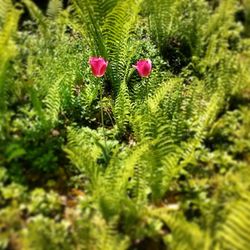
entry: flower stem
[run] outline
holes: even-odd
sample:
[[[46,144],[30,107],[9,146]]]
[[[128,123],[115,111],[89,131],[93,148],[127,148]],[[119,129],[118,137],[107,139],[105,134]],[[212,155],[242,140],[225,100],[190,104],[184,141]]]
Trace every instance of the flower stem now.
[[[106,133],[105,135],[104,120],[103,107],[103,103],[102,101],[103,97],[103,93],[102,84],[100,84],[100,100],[101,116],[101,121],[103,132],[104,140],[106,149],[107,148]]]
[[[146,106],[147,113],[149,113],[149,108],[148,101],[149,97],[148,92],[148,78],[147,78],[145,79],[144,79],[146,87],[146,104],[147,108]]]

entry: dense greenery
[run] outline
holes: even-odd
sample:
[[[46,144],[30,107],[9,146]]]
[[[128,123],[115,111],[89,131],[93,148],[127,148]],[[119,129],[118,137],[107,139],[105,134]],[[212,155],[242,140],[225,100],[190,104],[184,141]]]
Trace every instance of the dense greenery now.
[[[170,249],[175,250],[248,250],[250,242],[250,168],[250,69],[250,1],[228,0],[207,1],[199,0],[71,0],[66,7],[60,0],[50,0],[46,9],[41,9],[30,0],[15,1],[1,0],[0,9],[0,249],[47,250],[95,249],[108,250]],[[110,62],[105,77],[96,79],[92,74],[88,62],[89,56],[101,56]],[[149,78],[140,78],[132,66],[140,58],[150,58],[153,63],[153,70]],[[104,111],[104,128],[101,121],[101,105]]]

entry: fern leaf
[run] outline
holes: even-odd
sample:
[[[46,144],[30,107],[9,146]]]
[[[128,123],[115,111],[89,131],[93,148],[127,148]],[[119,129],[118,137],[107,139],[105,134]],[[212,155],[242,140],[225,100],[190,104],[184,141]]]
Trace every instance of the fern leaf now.
[[[50,0],[48,5],[46,13],[48,17],[52,18],[53,19],[58,16],[58,15],[62,9],[63,5],[62,0]]]
[[[149,145],[145,144],[146,145],[139,145],[131,152],[130,152],[129,156],[124,159],[123,160],[118,166],[112,165],[116,163],[112,161],[111,161],[105,173],[105,185],[108,189],[112,190],[116,190],[115,192],[118,194],[125,193],[128,186],[129,179],[133,177],[136,165],[147,151]]]
[[[139,11],[140,3],[135,3],[135,1],[129,1],[118,1],[117,4],[107,16],[104,24],[102,28],[103,34],[108,55],[109,55],[110,65],[112,69],[113,83],[114,89],[118,92],[121,81],[126,78],[125,74],[130,57],[128,57],[128,38],[129,40],[131,30],[134,28],[135,21]]]
[[[46,114],[51,123],[54,124],[58,121],[58,116],[60,109],[61,104],[60,95],[60,84],[64,78],[64,75],[57,80],[52,85],[49,89],[49,91],[44,101],[44,102],[46,106]]]
[[[229,212],[225,224],[222,225],[222,228],[219,234],[219,239],[221,243],[223,249],[228,249],[232,248],[236,250],[246,250],[249,248],[250,234],[250,196],[249,192],[245,192],[240,200],[235,202],[234,204],[231,204]]]
[[[31,16],[39,25],[39,28],[40,26],[43,33],[43,34],[47,35],[47,24],[45,18],[45,17],[40,9],[30,0],[22,0],[24,4],[25,4],[29,11]]]
[[[0,28],[6,20],[7,16],[8,16],[9,12],[11,12],[12,9],[13,11],[13,5],[11,0],[3,0],[1,1],[0,10]]]
[[[179,216],[171,213],[166,209],[154,209],[150,214],[160,219],[170,228],[172,240],[169,241],[170,249],[179,250],[208,250],[209,244],[212,242],[208,234],[200,229],[199,226],[194,223],[187,222],[183,216]]]
[[[106,59],[108,58],[106,50],[104,43],[104,41],[101,30],[99,24],[99,20],[96,16],[96,9],[98,9],[98,5],[96,1],[85,0],[83,1],[77,0],[73,0],[73,2],[74,6],[80,15],[82,21],[85,26],[88,35],[90,40],[91,48],[94,54],[97,55],[105,57]]]
[[[12,39],[12,37],[17,29],[18,22],[21,11],[17,10],[12,6],[12,7],[9,11],[8,15],[6,18],[2,28],[0,31],[0,110],[6,108],[6,98],[7,87],[5,83],[5,76],[10,59],[14,57],[16,53],[16,48],[14,43]]]
[[[131,105],[127,87],[125,81],[123,81],[120,87],[119,93],[116,99],[115,104],[115,112],[116,122],[118,127],[121,132],[123,132],[128,124],[130,119]]]

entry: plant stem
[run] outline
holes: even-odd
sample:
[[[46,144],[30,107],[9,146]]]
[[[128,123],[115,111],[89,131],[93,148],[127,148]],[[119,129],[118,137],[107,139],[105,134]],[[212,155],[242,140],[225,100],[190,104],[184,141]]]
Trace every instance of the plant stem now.
[[[106,149],[107,147],[106,135],[105,133],[104,122],[103,107],[102,98],[103,100],[103,95],[102,95],[103,93],[102,84],[100,84],[100,99],[101,115],[101,120],[103,132],[104,140]]]
[[[147,108],[146,106],[147,112],[148,114],[149,112],[148,99],[149,95],[148,94],[148,79],[146,79],[148,78],[144,79],[146,86],[146,104]]]

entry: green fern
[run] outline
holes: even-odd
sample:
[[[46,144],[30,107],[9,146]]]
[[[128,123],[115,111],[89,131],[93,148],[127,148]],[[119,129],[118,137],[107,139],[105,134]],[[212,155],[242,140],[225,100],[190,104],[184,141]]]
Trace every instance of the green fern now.
[[[64,75],[54,82],[49,89],[49,91],[44,101],[45,107],[45,112],[48,118],[47,119],[53,124],[54,124],[58,121],[58,117],[60,110],[61,105],[60,100],[60,85],[62,81],[65,76]]]
[[[128,124],[129,124],[130,118],[131,106],[130,99],[127,87],[125,82],[124,80],[121,84],[118,96],[117,97],[115,102],[115,106],[114,111],[115,111],[116,123],[120,131],[123,132],[125,131]]]
[[[13,35],[16,33],[19,17],[21,13],[20,11],[14,8],[15,7],[10,4],[11,3],[7,4],[9,2],[3,2],[5,3],[1,8],[3,12],[8,13],[8,14],[5,18],[3,25],[0,30],[0,53],[1,57],[0,68],[0,109],[1,111],[5,109],[6,109],[7,90],[8,86],[6,86],[5,81],[5,75],[7,71],[9,61],[16,55],[16,48],[15,44],[13,40]]]
[[[94,132],[89,129],[85,129],[79,130],[72,128],[68,128],[68,144],[64,147],[64,151],[66,152],[68,157],[74,166],[82,173],[84,173],[90,182],[90,188],[92,187],[94,189],[98,182],[99,175],[101,172],[101,168],[97,165],[97,161],[100,157],[102,152],[100,147],[96,143],[98,140],[98,135]]]
[[[233,187],[233,195],[227,203],[224,210],[226,214],[222,223],[218,225],[218,231],[216,235],[216,239],[223,250],[232,248],[238,250],[247,250],[249,247],[249,210],[250,205],[249,192],[249,183],[248,179],[249,173],[249,168],[247,164],[244,166],[238,167],[237,171],[229,172],[226,178],[224,185],[221,185],[219,192],[223,192],[223,191],[229,181],[231,187]]]
[[[106,50],[110,61],[110,65],[112,72],[113,86],[116,92],[117,92],[122,81],[126,79],[128,74],[127,70],[130,64],[131,58],[136,51],[128,47],[130,45],[129,40],[131,36],[131,32],[135,27],[135,22],[138,15],[140,5],[140,1],[132,1],[119,1],[118,3],[106,17],[105,22],[102,28],[103,32],[103,36],[105,41]]]
[[[107,54],[102,35],[101,30],[99,26],[100,18],[97,13],[99,13],[98,9],[98,5],[97,1],[92,1],[88,0],[84,1],[74,0],[73,5],[76,10],[80,15],[80,17],[83,27],[86,31],[87,32],[83,32],[87,34],[89,38],[89,42],[91,46],[92,52],[95,55],[103,56],[107,59]]]
[[[166,244],[170,246],[170,249],[181,250],[187,250],[191,249],[198,250],[206,250],[210,249],[212,240],[206,232],[202,231],[200,227],[194,223],[187,222],[185,218],[181,216],[176,215],[172,213],[166,209],[154,209],[150,214],[159,218],[169,227],[171,231],[171,235],[165,237]],[[220,249],[214,245],[213,245],[213,249]]]
[[[45,17],[40,9],[30,0],[22,0],[23,4],[24,3],[28,10],[32,18],[39,24],[39,28],[40,28],[42,33],[46,36],[48,35],[47,31],[48,31],[47,23]]]
[[[0,7],[0,26],[2,29],[2,26],[6,20],[6,19],[8,15],[13,9],[13,5],[11,0],[3,0]]]
[[[160,49],[162,55],[172,63],[174,67],[177,66],[182,66],[176,64],[186,64],[191,54],[195,56],[201,53],[202,42],[201,37],[202,25],[208,20],[209,8],[205,1],[201,0],[184,1],[180,0],[170,1],[165,1],[157,0],[152,3],[148,1],[147,5],[150,10],[150,15],[149,19],[151,32],[156,42]],[[178,62],[171,61],[171,57]]]
[[[219,239],[221,243],[222,249],[228,249],[232,248],[236,250],[246,250],[249,248],[250,232],[250,219],[249,221],[250,215],[250,205],[249,192],[244,192],[240,200],[232,204],[231,205],[225,224],[223,224],[220,232]]]
[[[78,0],[74,0],[74,5],[80,16],[89,38],[89,42],[93,54],[96,55],[105,57],[109,62],[108,77],[112,84],[113,92],[117,94],[118,93],[121,82],[125,79],[128,72],[128,66],[131,58],[135,52],[132,48],[128,47],[129,39],[132,35],[131,32],[135,27],[135,21],[138,15],[140,8],[140,1],[109,1],[105,3],[105,1],[101,2],[87,0],[84,2]]]
[[[62,0],[50,0],[48,5],[46,13],[50,18],[54,18],[58,16],[58,15],[62,10],[63,5]]]
[[[220,112],[226,107],[231,96],[246,77],[247,68],[235,64],[244,59],[239,51],[244,49],[237,41],[242,27],[234,22],[236,0],[222,1],[214,11],[205,0],[143,1],[149,6],[147,12],[140,9],[142,1],[100,0],[74,0],[66,10],[62,10],[62,1],[50,0],[46,15],[30,0],[23,0],[38,28],[27,33],[25,29],[16,33],[19,12],[6,0],[0,7],[0,56],[0,95],[6,114],[0,122],[7,121],[3,130],[0,126],[1,138],[8,138],[7,147],[2,142],[0,165],[6,165],[7,169],[14,172],[28,162],[29,168],[40,167],[54,161],[58,171],[65,166],[68,176],[66,188],[81,187],[79,201],[73,196],[73,207],[69,207],[70,196],[66,190],[62,198],[65,203],[59,216],[50,219],[38,217],[28,214],[31,218],[20,226],[24,231],[24,248],[33,249],[114,249],[143,248],[149,240],[153,242],[160,240],[161,246],[170,249],[225,250],[231,248],[245,250],[248,242],[249,193],[240,179],[236,178],[239,188],[233,196],[240,199],[231,201],[228,207],[220,208],[225,203],[213,195],[218,184],[212,185],[206,206],[212,205],[217,209],[221,209],[221,217],[216,213],[189,222],[181,213],[185,208],[186,197],[180,193],[188,191],[179,184],[179,177],[184,173],[192,178],[193,164],[197,162],[197,155],[202,150],[207,133]],[[107,75],[102,83],[91,76],[88,61],[90,55],[104,56],[109,62]],[[139,80],[130,64],[145,54],[152,59],[154,66],[149,78]],[[25,87],[21,87],[23,100],[14,103],[7,97],[18,84],[17,77]],[[100,125],[99,102],[106,103],[104,117],[112,121],[106,120],[104,129]],[[170,63],[172,52],[176,61],[185,61],[176,72]],[[16,50],[15,43],[19,43],[20,58],[14,59],[13,68],[9,71],[8,63],[15,58]],[[98,91],[101,83],[106,96],[99,101]],[[168,203],[172,198],[176,200],[173,207],[177,212],[173,213]],[[57,162],[57,156],[67,157],[68,161]],[[150,28],[138,27],[146,24],[149,12]],[[171,191],[176,191],[181,197],[171,197]],[[44,158],[39,158],[41,152],[46,151]],[[147,35],[148,28],[152,33],[152,37]],[[14,112],[6,108],[15,106]],[[219,192],[226,190],[228,183]],[[50,147],[47,155],[47,142]],[[19,40],[14,42],[16,34]]]

